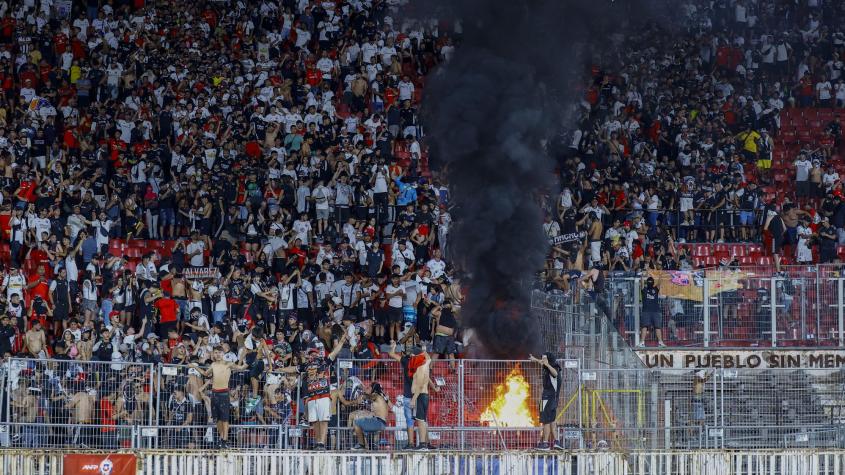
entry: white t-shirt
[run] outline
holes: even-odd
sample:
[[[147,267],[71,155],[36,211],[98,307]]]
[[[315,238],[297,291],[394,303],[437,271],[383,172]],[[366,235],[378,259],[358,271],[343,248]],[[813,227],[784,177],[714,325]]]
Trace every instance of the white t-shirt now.
[[[27,284],[26,280],[22,274],[18,272],[18,274],[14,276],[10,275],[6,277],[6,293],[7,299],[11,299],[11,295],[17,294],[23,299],[24,293],[24,289]]]
[[[396,295],[388,299],[388,306],[392,308],[402,308],[403,296],[401,295]],[[397,292],[404,291],[401,282],[399,287],[394,287],[391,282],[385,289],[386,294],[391,294]]]
[[[330,190],[324,186],[318,186],[312,191],[312,196],[315,201],[315,209],[320,210],[325,210],[329,209],[329,198],[331,194]]]
[[[205,249],[205,245],[204,241],[191,241],[186,248],[186,254],[190,255],[191,253],[199,251],[197,255],[192,256],[190,259],[190,265],[196,267],[200,267],[204,265],[204,257],[203,253]]]
[[[225,291],[220,287],[214,284],[207,287],[207,292],[210,297],[213,304],[213,311],[226,311],[228,308],[226,296]],[[217,292],[221,292],[215,301],[214,296]]]
[[[308,240],[309,233],[312,229],[311,223],[308,221],[304,221],[298,220],[293,223],[292,229],[296,233],[296,237],[300,239],[304,245],[305,244],[309,243],[309,238]]]
[[[808,179],[808,175],[809,171],[812,166],[811,161],[804,159],[802,160],[798,160],[795,162],[796,174],[796,181],[805,181]]]
[[[831,98],[832,84],[828,81],[823,81],[825,82],[820,82],[816,84],[816,91],[818,92],[818,96],[820,100],[827,100]]]
[[[442,276],[445,270],[446,265],[444,261],[440,259],[431,259],[426,263],[426,267],[430,270],[432,278],[438,278]]]
[[[400,101],[411,100],[415,91],[415,87],[413,83],[403,81],[398,84],[399,93],[399,97]]]

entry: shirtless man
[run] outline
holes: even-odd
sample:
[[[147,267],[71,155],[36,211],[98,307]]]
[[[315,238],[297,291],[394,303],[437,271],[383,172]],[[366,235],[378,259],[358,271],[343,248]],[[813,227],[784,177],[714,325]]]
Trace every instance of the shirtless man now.
[[[23,442],[23,446],[29,448],[36,448],[43,447],[43,439],[44,435],[39,425],[35,424],[38,420],[39,404],[38,400],[41,394],[41,390],[36,387],[31,387],[29,382],[24,381],[20,388],[13,396],[10,404],[17,413],[15,420],[24,424],[21,427]]]
[[[27,352],[36,358],[43,359],[47,359],[47,354],[45,350],[46,346],[46,336],[39,321],[34,320],[31,328],[25,333],[25,344]]]
[[[591,212],[590,215],[591,223],[589,227],[588,236],[590,243],[590,260],[596,263],[601,261],[601,247],[603,232],[603,226],[600,219],[599,220],[595,212]]]
[[[204,376],[212,378],[212,386],[211,409],[212,416],[216,421],[217,432],[220,440],[219,444],[219,448],[225,449],[229,448],[228,443],[229,419],[231,404],[229,394],[229,383],[232,370],[243,370],[247,368],[247,364],[239,365],[224,360],[222,351],[216,348],[212,355],[213,361],[208,370],[201,369],[195,363],[190,366],[196,369]]]
[[[186,280],[182,273],[176,273],[171,282],[172,290],[172,297],[176,302],[180,310],[180,314],[177,326],[180,331],[182,326],[182,321],[187,319],[189,314],[189,308],[188,297],[186,287]]]
[[[386,427],[388,418],[389,410],[388,398],[384,393],[380,384],[374,381],[371,387],[371,391],[363,396],[370,402],[370,411],[361,411],[358,417],[353,421],[354,429],[357,439],[357,443],[351,448],[354,450],[363,450],[368,448],[364,433],[368,435],[382,431]]]
[[[432,383],[430,375],[431,358],[423,344],[421,353],[412,359],[410,366],[413,370],[411,407],[414,414],[414,419],[418,427],[419,432],[418,437],[418,450],[426,451],[432,448],[429,440],[427,420],[428,416],[429,400],[429,387]]]
[[[93,439],[93,427],[90,426],[93,422],[94,397],[85,386],[80,385],[77,390],[66,404],[66,408],[72,411],[71,416],[71,423],[76,425],[73,430],[72,444],[82,446],[90,446]]]

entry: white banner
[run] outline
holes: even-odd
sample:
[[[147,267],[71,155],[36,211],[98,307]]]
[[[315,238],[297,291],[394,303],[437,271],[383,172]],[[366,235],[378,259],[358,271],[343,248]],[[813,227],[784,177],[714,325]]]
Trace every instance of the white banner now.
[[[845,350],[831,349],[827,350],[677,350],[679,351],[665,350],[656,351],[648,350],[638,350],[637,354],[649,368],[660,369],[799,369],[803,368],[824,369],[840,369],[845,368]]]
[[[564,234],[559,235],[549,239],[549,244],[553,246],[557,245],[576,241],[580,241],[586,237],[586,232],[582,231],[580,232],[576,232]]]
[[[188,279],[202,279],[215,278],[219,276],[219,272],[217,267],[187,267],[183,269],[184,276]]]

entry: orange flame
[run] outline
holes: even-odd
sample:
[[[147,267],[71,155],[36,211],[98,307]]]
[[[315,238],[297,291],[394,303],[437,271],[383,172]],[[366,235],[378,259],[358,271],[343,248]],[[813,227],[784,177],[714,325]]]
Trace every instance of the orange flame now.
[[[496,386],[496,397],[480,416],[480,422],[488,426],[503,427],[536,427],[536,420],[529,407],[530,393],[530,386],[519,366],[515,366],[507,377],[505,382]]]

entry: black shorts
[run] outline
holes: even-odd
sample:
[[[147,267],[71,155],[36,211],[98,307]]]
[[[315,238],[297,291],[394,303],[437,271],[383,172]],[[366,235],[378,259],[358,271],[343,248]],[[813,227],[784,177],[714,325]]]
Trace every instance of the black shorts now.
[[[388,322],[387,319],[387,310],[383,308],[374,308],[373,312],[374,314],[374,319],[377,325],[386,326]]]
[[[387,307],[387,319],[389,323],[402,323],[404,319],[404,316],[402,308]]]
[[[556,419],[557,415],[557,398],[547,399],[541,399],[539,418],[541,424],[549,424],[553,423]]]
[[[67,320],[69,317],[69,310],[67,306],[61,305],[56,305],[53,311],[53,319],[59,321]]]
[[[211,395],[211,413],[212,419],[218,422],[229,422],[231,404],[228,391],[223,391],[219,392],[213,391]]]
[[[159,323],[158,328],[158,335],[162,340],[166,341],[168,338],[168,334],[170,330],[176,330],[177,326],[177,321],[172,321],[174,322]]]
[[[249,370],[249,377],[255,379],[259,379],[262,374],[264,370],[264,359],[255,358],[257,359],[250,365]]]
[[[642,312],[640,320],[640,328],[648,328],[652,329],[657,328],[662,328],[662,315],[658,312],[648,311],[650,312]]]
[[[414,416],[414,420],[423,422],[427,422],[429,403],[429,394],[420,394],[417,398]]]
[[[777,237],[773,237],[772,242],[772,254],[779,255],[782,253],[782,249],[784,244],[784,237],[782,236],[778,238]]]

